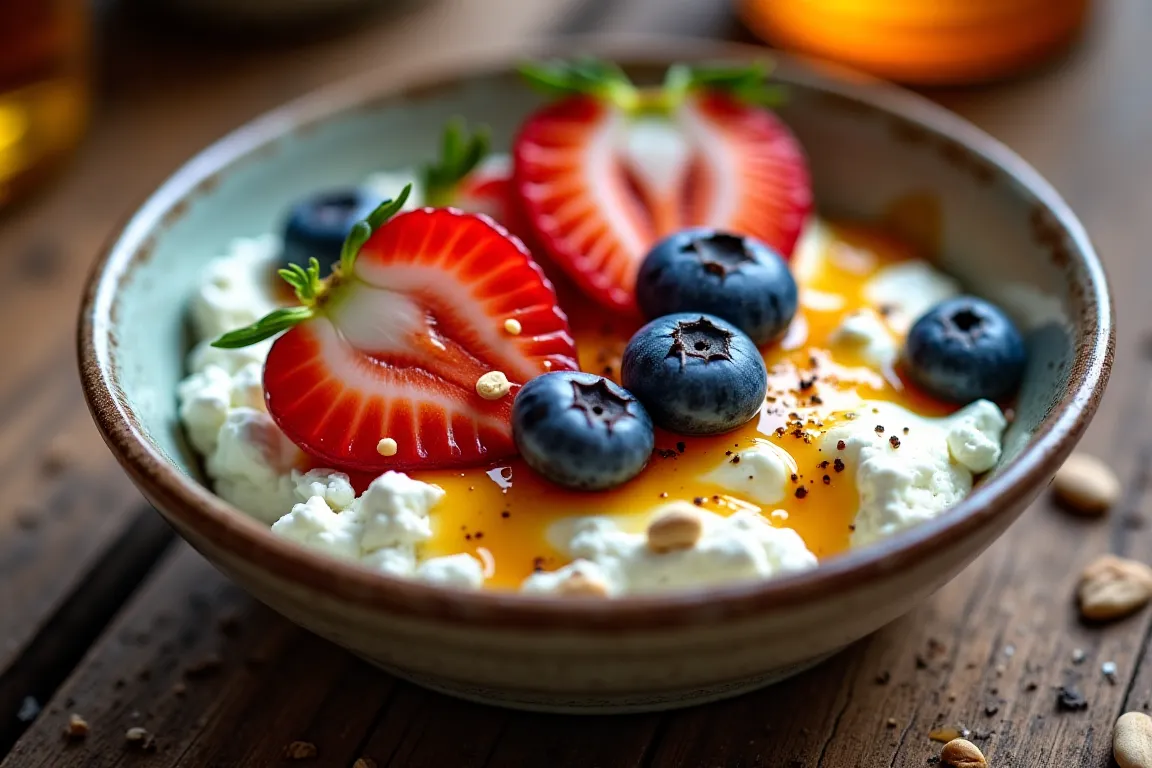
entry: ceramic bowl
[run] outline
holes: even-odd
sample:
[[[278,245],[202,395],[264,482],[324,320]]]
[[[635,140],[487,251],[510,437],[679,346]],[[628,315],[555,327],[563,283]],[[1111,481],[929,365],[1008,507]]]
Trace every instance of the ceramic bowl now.
[[[1031,358],[1000,464],[963,502],[937,518],[880,543],[829,559],[813,571],[768,581],[652,597],[584,602],[506,593],[455,591],[392,578],[316,554],[279,537],[213,495],[178,424],[175,393],[188,348],[184,311],[205,260],[224,252],[231,238],[271,231],[291,200],[318,186],[360,181],[370,170],[409,166],[433,155],[442,123],[456,114],[490,125],[497,146],[507,145],[518,122],[540,99],[518,81],[512,56],[491,56],[372,74],[325,90],[254,121],[197,155],[148,199],[119,234],[93,271],[80,318],[79,345],[84,391],[106,442],[143,493],[179,533],[228,576],[283,615],[397,675],[452,695],[519,708],[574,712],[623,712],[677,707],[726,697],[771,683],[813,664],[900,616],[951,579],[1005,530],[1048,481],[1088,424],[1106,383],[1113,349],[1113,313],[1103,271],[1079,222],[1053,189],[1017,156],[961,119],[913,95],[874,82],[830,77],[812,66],[781,57],[776,75],[790,90],[781,114],[799,136],[811,159],[818,208],[825,217],[888,218],[923,240],[941,266],[977,292],[1005,305],[1027,332]],[[631,65],[638,76],[660,71],[673,60],[762,57],[762,49],[667,41],[654,44],[600,45],[595,53]]]

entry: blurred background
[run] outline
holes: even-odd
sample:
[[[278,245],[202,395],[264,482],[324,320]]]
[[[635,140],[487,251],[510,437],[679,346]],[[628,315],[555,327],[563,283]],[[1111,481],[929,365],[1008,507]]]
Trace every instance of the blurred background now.
[[[887,78],[922,87],[964,86],[1020,75],[1062,54],[1080,33],[1089,16],[1089,0],[659,0],[620,2],[608,0],[69,0],[0,0],[0,207],[9,205],[58,173],[92,127],[95,142],[133,135],[117,163],[136,167],[174,164],[173,148],[185,153],[261,110],[344,74],[433,50],[511,43],[526,35],[612,31],[701,34],[768,43],[783,49],[837,61]]]

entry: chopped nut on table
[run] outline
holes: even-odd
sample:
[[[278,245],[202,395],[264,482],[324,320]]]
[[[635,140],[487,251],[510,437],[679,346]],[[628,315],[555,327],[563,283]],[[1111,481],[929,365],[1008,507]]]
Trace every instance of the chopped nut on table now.
[[[1129,712],[1122,715],[1115,724],[1113,736],[1113,755],[1120,768],[1152,768],[1152,718],[1141,712]]]
[[[132,727],[126,730],[125,737],[126,741],[146,751],[153,751],[157,748],[154,736],[143,727]]]
[[[1101,460],[1083,453],[1073,453],[1056,472],[1053,482],[1053,491],[1057,499],[1070,511],[1083,515],[1095,516],[1104,514],[1120,499],[1122,487],[1115,473]]]
[[[1152,598],[1152,569],[1141,562],[1106,554],[1092,562],[1083,570],[1078,590],[1078,597],[1082,616],[1087,620],[1104,621],[1121,618],[1135,612]]]
[[[988,764],[980,749],[972,743],[962,738],[956,738],[944,745],[940,755],[941,763],[954,768],[987,768]]]
[[[316,757],[318,753],[316,746],[310,742],[302,741],[292,741],[284,750],[285,757],[290,760],[304,760]]]
[[[85,719],[76,713],[69,715],[69,720],[65,730],[65,735],[70,739],[83,739],[89,734],[89,725]]]
[[[370,758],[362,758],[357,759],[353,765],[353,768],[377,768],[377,762]]]
[[[929,732],[929,739],[943,743],[961,739],[971,734],[967,729],[962,726],[945,725],[934,729]]]

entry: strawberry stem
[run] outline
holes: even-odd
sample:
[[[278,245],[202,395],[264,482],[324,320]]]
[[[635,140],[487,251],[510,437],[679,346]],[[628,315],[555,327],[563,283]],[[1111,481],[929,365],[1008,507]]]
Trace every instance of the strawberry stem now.
[[[462,118],[455,118],[446,125],[443,136],[439,161],[423,166],[422,173],[424,204],[435,207],[449,206],[454,202],[458,186],[479,164],[488,153],[489,139],[486,127],[482,127],[469,137]]]
[[[213,347],[231,349],[246,347],[274,336],[314,317],[320,313],[323,301],[340,282],[353,275],[355,261],[362,247],[379,228],[402,209],[411,192],[411,183],[393,200],[385,201],[364,220],[355,224],[343,244],[340,262],[327,279],[319,278],[320,266],[316,258],[311,258],[307,269],[294,264],[277,272],[294,290],[301,306],[279,308],[248,326],[228,332],[211,343]]]
[[[590,59],[581,59],[573,62],[555,61],[523,64],[519,69],[522,76],[532,85],[543,91],[557,95],[584,94],[612,103],[630,115],[671,115],[690,94],[705,90],[724,91],[747,103],[767,107],[777,106],[782,100],[782,88],[765,83],[772,66],[768,61],[759,61],[746,65],[698,65],[676,64],[668,69],[662,87],[639,89],[617,65]]]
[[[402,209],[411,192],[412,185],[408,184],[394,200],[385,201],[372,212],[365,220],[358,222],[353,226],[342,247],[340,261],[337,269],[343,274],[351,274],[356,258],[365,242],[387,221]]]

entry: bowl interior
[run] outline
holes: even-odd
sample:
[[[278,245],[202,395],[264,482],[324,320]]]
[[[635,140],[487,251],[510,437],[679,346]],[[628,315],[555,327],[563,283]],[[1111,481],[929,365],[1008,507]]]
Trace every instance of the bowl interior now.
[[[879,85],[839,84],[785,61],[776,74],[790,88],[780,114],[800,138],[810,158],[819,215],[881,221],[921,244],[927,255],[977,293],[1002,304],[1028,333],[1030,361],[998,472],[1017,457],[1078,381],[1076,366],[1102,366],[1102,350],[1110,330],[1108,301],[1101,271],[1082,230],[1057,196],[1020,160],[969,125],[909,95]],[[315,103],[262,118],[186,165],[136,216],[111,254],[93,305],[93,338],[109,338],[106,365],[142,436],[182,471],[202,480],[198,461],[179,428],[175,395],[189,345],[185,319],[187,304],[205,261],[225,252],[233,238],[277,231],[289,203],[317,187],[360,182],[370,172],[411,166],[434,157],[442,124],[457,114],[490,127],[496,149],[507,150],[518,122],[541,100],[505,68],[370,99],[329,115],[331,104]],[[1077,345],[1095,350],[1077,360]]]

